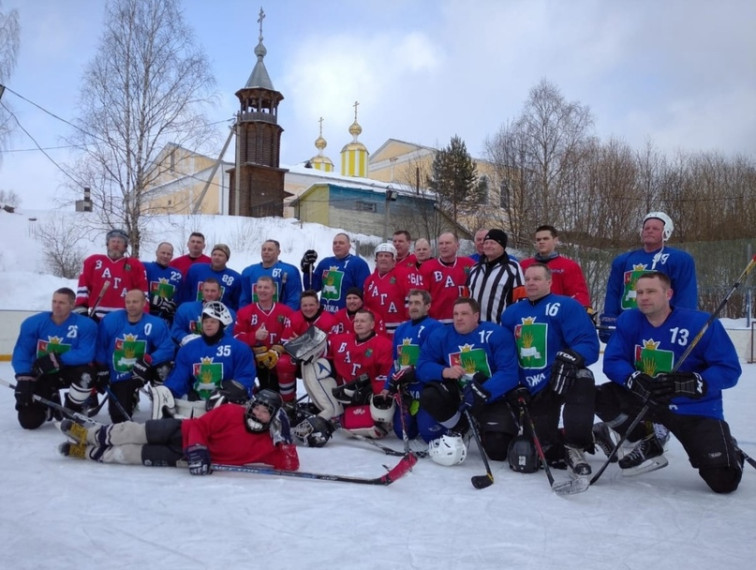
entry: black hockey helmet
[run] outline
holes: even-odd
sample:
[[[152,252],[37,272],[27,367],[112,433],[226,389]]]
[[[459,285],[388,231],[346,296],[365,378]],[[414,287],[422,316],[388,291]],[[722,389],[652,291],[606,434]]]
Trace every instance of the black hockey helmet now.
[[[269,429],[271,421],[275,418],[283,404],[280,394],[270,389],[263,389],[253,395],[247,404],[245,418],[248,429],[253,432],[263,432]],[[268,422],[263,422],[254,415],[254,408],[260,405],[264,406],[268,411],[270,415]]]
[[[511,469],[518,472],[525,473],[531,473],[539,470],[539,462],[533,442],[530,437],[523,434],[518,434],[510,443],[508,449],[508,462]]]

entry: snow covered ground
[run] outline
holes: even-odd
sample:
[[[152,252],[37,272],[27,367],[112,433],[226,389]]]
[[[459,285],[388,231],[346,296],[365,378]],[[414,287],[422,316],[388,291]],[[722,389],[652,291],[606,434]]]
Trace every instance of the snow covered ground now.
[[[634,479],[621,476],[616,466],[610,466],[598,483],[583,494],[561,498],[550,491],[544,472],[526,475],[515,473],[502,463],[492,463],[496,483],[486,489],[474,490],[469,477],[486,472],[474,443],[464,464],[446,469],[422,458],[412,472],[387,487],[221,472],[205,477],[192,477],[185,470],[95,464],[58,456],[56,445],[65,439],[50,423],[35,431],[24,431],[16,424],[12,390],[0,388],[0,454],[2,458],[0,567],[18,569],[240,568],[244,565],[261,568],[447,569],[550,568],[590,569],[623,568],[752,569],[755,536],[756,470],[747,465],[740,488],[730,496],[713,495],[690,466],[680,445],[673,438],[668,447],[669,467]],[[339,434],[323,449],[300,449],[301,470],[370,477],[379,475],[396,460],[363,443],[344,440]],[[745,364],[740,384],[726,393],[726,415],[745,452],[756,457],[756,418],[751,411],[756,392],[756,364]],[[0,378],[13,379],[10,363],[0,363]],[[601,464],[602,455],[592,458],[594,470]],[[146,408],[136,413],[136,419],[147,419]],[[387,441],[399,450],[402,444],[393,438]]]
[[[474,443],[464,464],[447,469],[422,458],[412,472],[387,487],[221,472],[208,477],[192,477],[184,470],[94,464],[59,456],[56,445],[65,440],[50,422],[34,432],[22,430],[17,424],[12,390],[0,386],[0,534],[0,568],[6,569],[235,568],[379,569],[406,568],[421,569],[578,568],[582,570],[616,568],[752,569],[756,528],[756,470],[747,465],[739,491],[726,497],[713,494],[690,466],[680,444],[673,439],[669,444],[669,467],[637,478],[623,478],[614,464],[587,493],[564,498],[551,493],[544,472],[527,475],[513,473],[504,463],[492,463],[496,484],[482,490],[473,489],[469,477],[486,472]],[[179,250],[194,226],[208,235],[208,245],[220,240],[232,245],[231,266],[239,270],[258,259],[261,241],[269,236],[281,240],[284,260],[295,263],[310,246],[327,255],[334,231],[320,226],[299,226],[283,220],[247,221],[210,217],[189,221],[175,221],[156,229],[144,252],[152,252],[157,242],[168,238]],[[0,309],[48,309],[53,288],[76,283],[44,275],[41,257],[30,226],[54,215],[39,213],[37,222],[27,222],[31,214],[0,215]],[[364,443],[349,441],[338,434],[325,449],[300,449],[301,470],[368,477],[378,476],[397,461]],[[756,399],[756,364],[743,363],[744,373],[738,385],[725,393],[725,414],[745,451],[756,457],[756,417],[751,410]],[[87,253],[103,252],[101,234],[86,244]],[[0,363],[0,379],[14,380],[10,363]],[[596,470],[604,459],[600,453],[591,460]],[[594,368],[599,383],[605,381],[598,363]],[[135,419],[147,419],[146,404]],[[387,441],[399,450],[402,444],[393,438]],[[97,419],[108,421],[104,411]]]

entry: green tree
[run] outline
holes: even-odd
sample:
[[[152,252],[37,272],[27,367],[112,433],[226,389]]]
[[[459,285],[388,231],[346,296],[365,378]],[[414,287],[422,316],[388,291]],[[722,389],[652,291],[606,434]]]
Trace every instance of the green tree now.
[[[448,146],[437,152],[433,162],[431,174],[428,179],[429,188],[436,193],[441,209],[449,215],[456,224],[458,221],[458,214],[475,208],[479,205],[487,186],[478,183],[476,163],[472,160],[464,142],[459,136],[454,135]]]

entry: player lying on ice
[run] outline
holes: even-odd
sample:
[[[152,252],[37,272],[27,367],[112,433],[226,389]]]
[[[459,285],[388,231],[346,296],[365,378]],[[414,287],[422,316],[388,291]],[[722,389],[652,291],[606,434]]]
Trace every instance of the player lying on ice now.
[[[144,424],[133,422],[87,427],[68,419],[60,423],[60,430],[72,440],[61,444],[59,448],[61,455],[104,463],[137,464],[148,466],[177,466],[180,460],[185,460],[192,475],[206,475],[212,473],[212,464],[243,465],[251,463],[262,463],[278,469],[294,471],[299,468],[299,459],[291,438],[288,418],[281,408],[282,402],[279,394],[267,389],[259,392],[245,405],[229,403],[213,409],[200,417],[182,420],[173,418],[149,420]]]

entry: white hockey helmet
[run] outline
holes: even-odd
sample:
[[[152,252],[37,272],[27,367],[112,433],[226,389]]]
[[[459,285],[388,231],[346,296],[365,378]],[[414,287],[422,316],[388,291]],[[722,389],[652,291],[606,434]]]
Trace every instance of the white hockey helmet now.
[[[395,410],[396,407],[394,398],[390,396],[373,395],[370,399],[370,408],[371,418],[376,422],[388,424],[392,423]]]
[[[461,463],[465,460],[467,453],[467,447],[462,436],[454,433],[444,435],[439,438],[432,440],[429,444],[429,457],[436,463],[445,466],[453,466]]]
[[[228,308],[220,301],[211,301],[204,306],[202,312],[203,318],[205,315],[218,320],[226,327],[233,323],[233,318]]]
[[[666,213],[659,211],[655,211],[653,212],[649,212],[643,219],[641,226],[641,231],[647,220],[652,219],[657,219],[662,221],[664,225],[663,236],[663,240],[666,241],[670,238],[673,232],[674,228],[674,224],[670,217]]]
[[[380,243],[376,248],[375,251],[376,258],[379,253],[383,252],[386,253],[391,253],[395,260],[398,252],[391,242]]]

